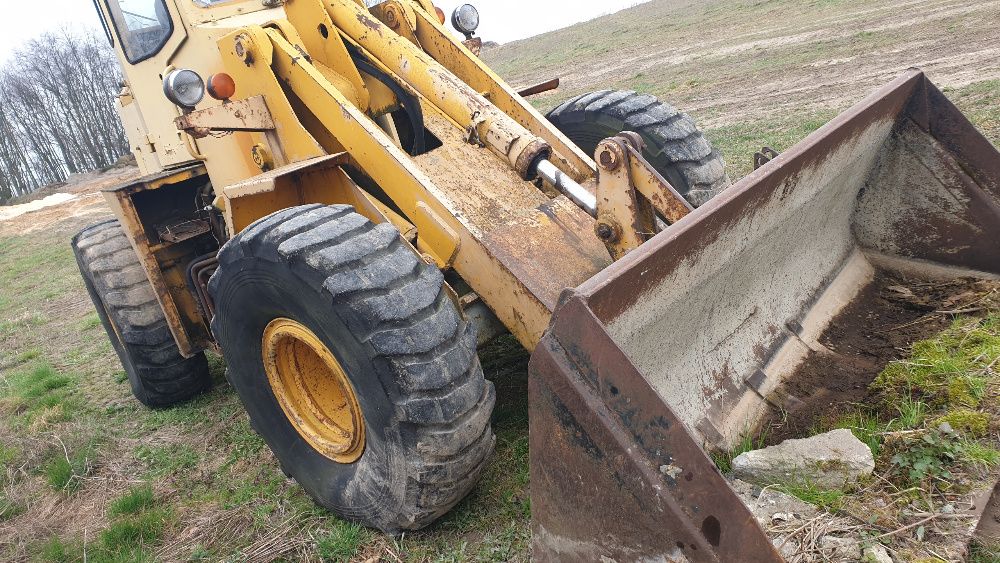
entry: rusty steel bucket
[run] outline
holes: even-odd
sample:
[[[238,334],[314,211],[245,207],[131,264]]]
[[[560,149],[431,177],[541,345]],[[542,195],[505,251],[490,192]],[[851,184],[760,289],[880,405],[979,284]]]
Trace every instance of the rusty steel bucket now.
[[[563,294],[548,332],[532,355],[530,367],[530,444],[534,555],[537,561],[781,561],[770,541],[709,458],[705,450],[730,448],[742,433],[760,423],[777,386],[799,366],[830,322],[881,269],[928,277],[998,277],[1000,273],[1000,154],[920,71],[911,70],[586,283]]]

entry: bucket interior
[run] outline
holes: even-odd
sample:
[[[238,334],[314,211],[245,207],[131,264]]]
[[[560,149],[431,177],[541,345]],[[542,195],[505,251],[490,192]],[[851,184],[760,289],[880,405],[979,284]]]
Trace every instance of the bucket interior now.
[[[629,256],[581,289],[590,292],[589,305],[615,341],[665,402],[708,449],[728,449],[746,433],[754,431],[774,408],[789,409],[823,399],[814,392],[819,371],[813,364],[839,355],[831,336],[869,340],[881,329],[908,323],[914,311],[906,302],[880,298],[898,284],[952,284],[959,294],[965,279],[997,279],[1000,272],[1000,194],[995,168],[979,166],[997,152],[921,74],[903,78],[845,114]],[[828,369],[822,377],[846,379],[845,384],[860,385],[879,371],[891,354],[859,354],[869,360],[854,376]],[[918,330],[903,334],[903,340],[919,340],[924,334]],[[910,344],[893,340],[893,348]]]

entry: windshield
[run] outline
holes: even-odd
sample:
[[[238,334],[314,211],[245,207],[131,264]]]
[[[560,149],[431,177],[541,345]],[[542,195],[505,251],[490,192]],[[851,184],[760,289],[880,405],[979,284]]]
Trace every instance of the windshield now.
[[[173,24],[164,0],[108,0],[108,7],[118,33],[122,47],[128,61],[134,64],[153,56],[163,47],[173,32]]]

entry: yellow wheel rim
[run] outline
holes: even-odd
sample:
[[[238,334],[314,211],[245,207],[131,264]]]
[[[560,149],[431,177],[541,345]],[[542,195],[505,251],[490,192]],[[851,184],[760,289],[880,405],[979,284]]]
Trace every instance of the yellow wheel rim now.
[[[352,385],[344,369],[322,341],[304,325],[290,319],[280,318],[273,321],[265,328],[262,344],[263,360],[269,383],[283,411],[300,436],[325,457],[340,463],[355,462],[363,453],[365,442],[364,419]]]

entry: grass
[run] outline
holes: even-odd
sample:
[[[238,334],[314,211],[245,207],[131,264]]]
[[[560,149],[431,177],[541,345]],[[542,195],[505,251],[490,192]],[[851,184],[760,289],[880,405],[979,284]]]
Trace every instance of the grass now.
[[[74,395],[75,377],[61,373],[45,362],[33,362],[6,377],[6,388],[0,388],[0,403],[6,410],[20,415],[16,422],[24,428],[36,423],[43,426],[56,422],[68,421],[76,416],[81,406],[81,401]]]
[[[105,550],[112,554],[131,554],[140,548],[147,547],[158,542],[162,538],[169,512],[163,510],[150,510],[130,517],[119,520],[113,523],[100,534],[100,540]]]
[[[109,507],[108,512],[110,516],[135,514],[153,506],[156,500],[154,494],[150,485],[146,484],[131,490],[125,495],[114,500]]]
[[[338,563],[351,561],[357,554],[362,545],[367,539],[369,532],[358,524],[346,523],[339,523],[318,538],[317,543],[317,553],[324,562],[334,562]]]
[[[794,485],[784,485],[776,488],[785,493],[798,498],[808,503],[829,511],[834,511],[839,510],[842,506],[846,492],[839,490],[826,490],[807,484],[798,484]]]
[[[731,178],[736,180],[745,176],[753,171],[753,155],[766,146],[779,152],[783,152],[831,120],[837,113],[833,111],[813,111],[745,123],[741,123],[705,130],[706,137],[726,156],[727,169]]]
[[[494,422],[498,448],[479,486],[449,514],[427,530],[396,539],[343,522],[315,506],[297,485],[285,479],[263,441],[251,430],[238,400],[222,379],[223,364],[217,357],[211,358],[217,389],[183,406],[150,412],[131,402],[125,376],[101,332],[95,312],[75,305],[86,298],[67,240],[92,217],[74,218],[28,236],[0,236],[0,436],[0,465],[24,476],[10,486],[19,494],[0,497],[0,541],[15,529],[24,535],[12,542],[0,542],[0,560],[84,561],[84,540],[88,561],[142,561],[202,522],[212,523],[163,559],[240,561],[250,547],[277,534],[283,544],[298,546],[282,560],[502,561],[525,561],[529,559],[531,505],[528,463],[526,355],[512,339],[502,339],[481,354],[486,375],[498,386],[498,402]],[[552,36],[525,44],[518,56],[500,62],[499,70],[512,76],[528,69],[550,78],[589,61],[621,56],[617,47],[642,30],[642,36],[680,46],[704,39],[710,30],[730,29],[735,21],[759,17],[767,21],[791,21],[810,10],[826,16],[853,4],[844,0],[780,1],[726,5],[714,2],[705,8],[644,18],[635,14],[583,24],[565,36]],[[724,59],[707,57],[685,62],[611,73],[600,87],[632,88],[657,95],[685,110],[709,93],[741,81],[759,83],[820,60],[874,50],[899,38],[889,33],[860,30],[840,40],[748,52]],[[748,118],[710,106],[691,114],[724,125],[707,127],[707,135],[726,156],[734,180],[752,171],[751,155],[765,144],[783,152],[838,113],[819,104],[790,108],[775,97],[772,111]],[[944,414],[937,398],[912,390],[902,393],[884,418],[860,411],[837,422],[878,451],[886,431],[935,423]],[[1000,138],[1000,105],[998,80],[972,84],[947,92],[995,144]],[[20,500],[31,498],[34,504],[81,502],[88,507],[110,497],[107,509],[73,515],[98,521],[85,538],[47,522]],[[989,407],[990,383],[974,376],[942,390],[944,399],[976,413]],[[994,445],[963,437],[962,457],[969,466],[996,468],[1000,455]],[[805,487],[787,491],[833,510],[846,499]],[[735,450],[719,456],[724,465],[744,451],[764,445],[748,435]],[[568,77],[560,96],[578,95],[576,80]],[[531,99],[539,109],[552,108],[555,97]],[[157,494],[147,485],[133,485],[136,478],[157,483]],[[981,546],[977,561],[997,561]],[[68,455],[52,437],[64,439]]]
[[[728,473],[732,471],[732,461],[741,454],[746,452],[764,448],[767,443],[767,433],[766,429],[763,433],[755,433],[748,430],[743,433],[738,443],[732,450],[721,452],[711,452],[711,457],[719,469],[724,473]]]
[[[95,444],[91,443],[74,451],[58,449],[44,466],[42,470],[47,483],[52,489],[70,494],[79,490],[83,485],[82,479],[88,475],[93,468],[93,464],[97,454]]]

